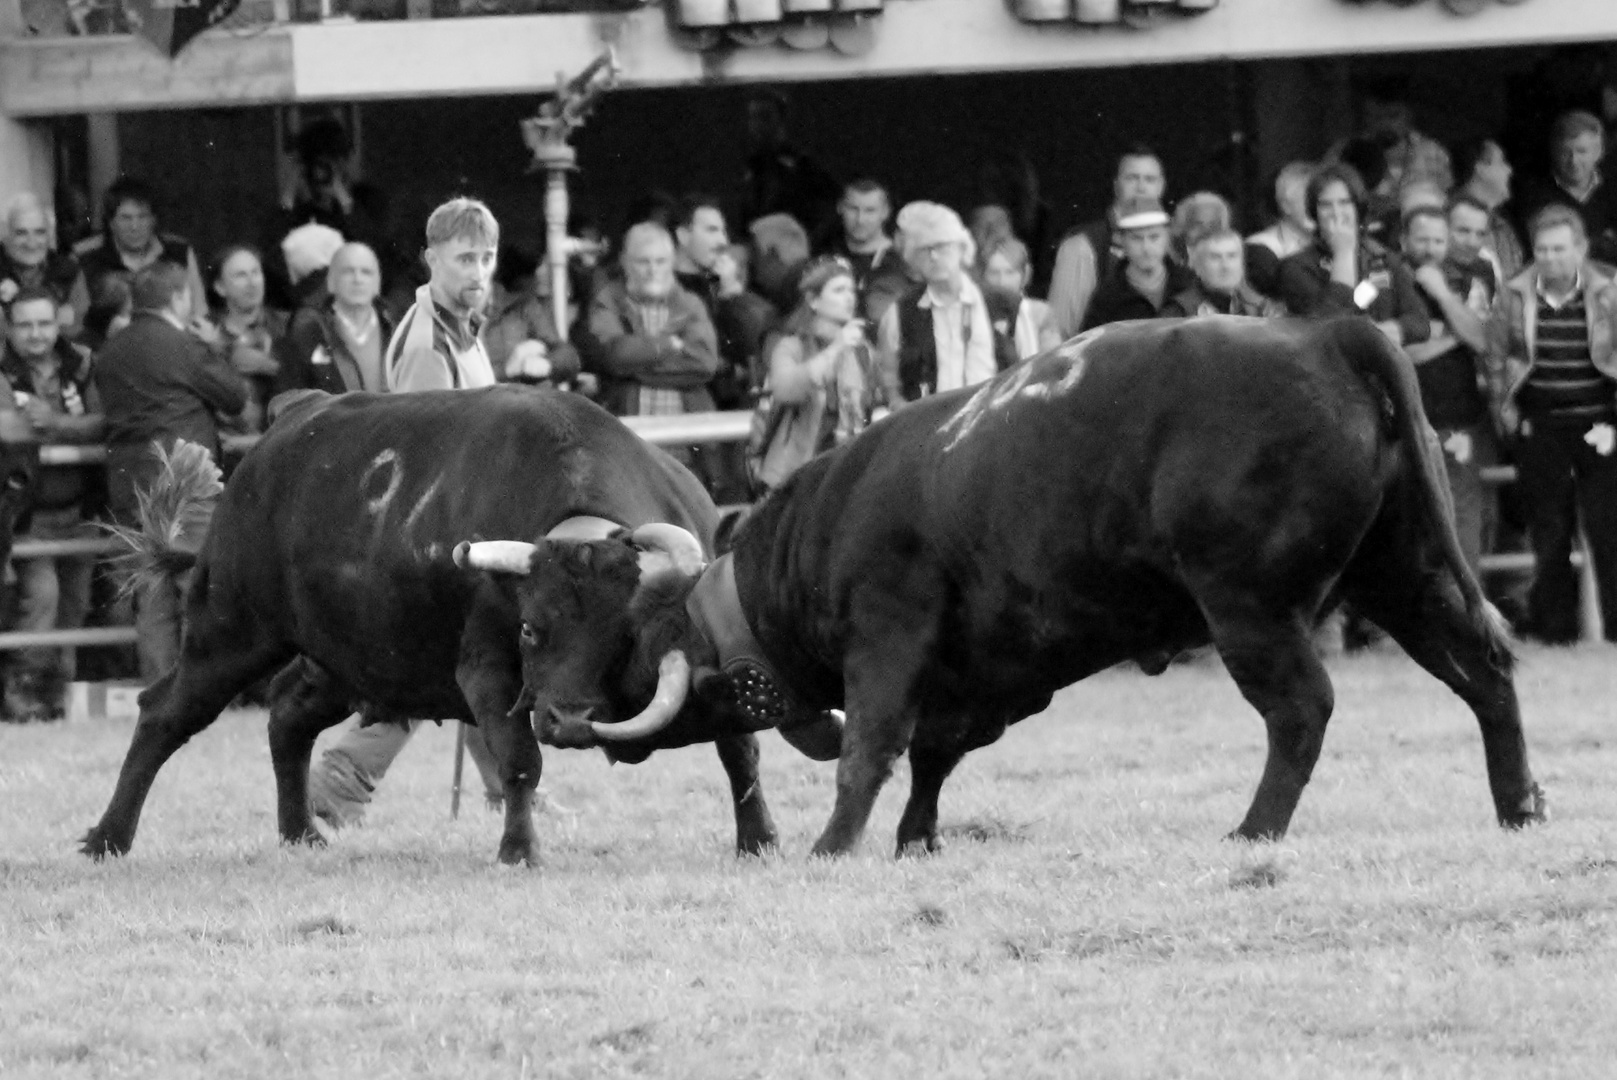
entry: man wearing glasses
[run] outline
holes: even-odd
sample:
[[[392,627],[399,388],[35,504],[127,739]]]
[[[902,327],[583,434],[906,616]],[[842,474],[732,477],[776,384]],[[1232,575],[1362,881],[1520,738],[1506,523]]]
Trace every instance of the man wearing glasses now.
[[[956,212],[931,201],[906,204],[897,217],[901,251],[923,281],[900,297],[881,318],[877,335],[881,379],[890,408],[928,395],[981,383],[1017,360],[1013,350],[998,349],[983,294],[966,270],[975,255],[975,243]]]

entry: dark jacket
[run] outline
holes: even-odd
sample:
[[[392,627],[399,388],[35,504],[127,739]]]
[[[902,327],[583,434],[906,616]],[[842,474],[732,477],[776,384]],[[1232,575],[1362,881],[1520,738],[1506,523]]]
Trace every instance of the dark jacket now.
[[[1150,299],[1138,291],[1126,276],[1127,262],[1114,264],[1109,274],[1100,280],[1090,301],[1081,328],[1085,330],[1104,324],[1129,320],[1158,318],[1167,313],[1153,305]],[[1170,260],[1166,265],[1167,280],[1164,290],[1163,305],[1168,304],[1172,298],[1195,284],[1195,277],[1187,270]]]
[[[709,387],[719,408],[739,408],[746,405],[751,391],[761,380],[754,378],[768,366],[763,354],[765,340],[772,335],[779,321],[775,306],[750,289],[729,297],[720,297],[718,276],[703,272],[689,273],[676,273],[680,286],[703,303],[714,326],[721,366]]]
[[[1367,307],[1361,308],[1354,295],[1355,290],[1331,278],[1331,255],[1317,245],[1299,251],[1282,261],[1279,277],[1281,298],[1291,314],[1309,317],[1328,317],[1344,314],[1364,314],[1376,322],[1397,320],[1405,345],[1429,340],[1431,328],[1427,310],[1413,275],[1401,261],[1372,240],[1361,240],[1358,256],[1359,283],[1370,282],[1377,291]]]
[[[920,303],[929,286],[923,282],[906,293],[895,302],[899,327],[899,386],[905,400],[913,401],[932,392],[928,389],[938,385],[938,358],[932,308],[923,308]],[[1007,336],[994,334],[993,348],[996,371],[1002,371],[1018,362],[1014,341]],[[989,312],[989,321],[992,326],[993,314]],[[969,324],[965,330],[969,340]],[[986,293],[983,304],[988,305]]]
[[[668,298],[670,316],[667,326],[655,334],[649,334],[622,281],[612,281],[602,288],[591,304],[584,347],[585,367],[602,377],[601,404],[616,415],[636,415],[640,413],[639,386],[681,390],[685,412],[711,411],[715,405],[707,386],[720,365],[713,325],[702,302],[676,284]]]
[[[581,366],[578,350],[556,330],[551,301],[528,290],[516,294],[506,293],[498,296],[481,332],[496,379],[501,382],[516,381],[542,386],[570,383],[577,377]],[[517,345],[526,340],[538,341],[545,345],[552,372],[547,378],[539,380],[524,379],[514,380],[506,373],[506,365],[510,354]]]
[[[1570,207],[1578,212],[1583,221],[1589,245],[1589,257],[1611,266],[1617,265],[1617,186],[1608,181],[1600,182],[1583,202],[1578,200],[1551,178],[1528,178],[1522,182],[1512,203],[1517,213],[1521,234],[1525,237],[1534,215],[1549,205],[1556,204]]]
[[[247,401],[246,381],[196,337],[179,329],[155,312],[137,311],[130,325],[112,337],[97,358],[93,372],[107,420],[109,501],[114,516],[127,521],[135,509],[134,489],[156,471],[150,444],[155,441],[168,446],[182,438],[206,447],[218,460],[220,453],[217,414],[239,414]]]
[[[333,300],[329,296],[322,304],[301,308],[295,313],[283,338],[278,357],[280,368],[275,387],[276,394],[295,389],[317,389],[332,393],[368,390],[381,393],[382,386],[364,387],[357,362],[350,352],[337,326]],[[378,336],[383,350],[395,330],[395,321],[381,301],[372,303],[378,319]]]
[[[60,338],[56,347],[58,368],[56,393],[44,399],[51,412],[59,416],[77,418],[75,431],[52,430],[41,434],[44,441],[55,443],[99,443],[101,435],[92,425],[102,406],[92,379],[92,363],[87,351]],[[98,465],[86,465],[52,465],[39,467],[31,504],[34,509],[55,510],[77,507],[89,518],[100,511],[105,492],[104,470]],[[0,360],[0,389],[9,398],[14,394],[44,397],[35,383],[32,368],[7,342]]]
[[[1193,317],[1202,315],[1219,314],[1265,317],[1277,316],[1283,313],[1281,305],[1243,282],[1232,294],[1214,294],[1197,279],[1190,287],[1172,295],[1164,304],[1159,314],[1163,317]]]

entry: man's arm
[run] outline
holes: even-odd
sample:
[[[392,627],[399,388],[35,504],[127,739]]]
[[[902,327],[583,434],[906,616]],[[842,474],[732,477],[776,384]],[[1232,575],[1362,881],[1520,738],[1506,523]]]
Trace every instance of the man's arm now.
[[[900,381],[900,335],[898,305],[893,303],[882,316],[877,333],[877,378],[889,410],[896,410],[905,404]]]
[[[1480,355],[1492,414],[1500,431],[1506,435],[1515,433],[1518,421],[1518,414],[1514,404],[1508,401],[1509,372],[1512,356],[1516,302],[1510,290],[1501,290],[1485,329],[1485,347]]]
[[[247,383],[228,363],[214,355],[213,351],[203,342],[188,338],[184,361],[188,370],[190,386],[206,404],[225,415],[233,416],[241,412],[247,401]]]
[[[1437,304],[1450,334],[1474,350],[1479,350],[1485,346],[1482,320],[1470,306],[1450,288],[1440,268],[1428,263],[1415,271],[1414,278],[1419,288]]]
[[[432,348],[403,348],[387,373],[387,385],[390,392],[412,392],[455,388],[453,377],[445,358]]]
[[[586,368],[611,377],[634,379],[657,363],[658,341],[655,337],[633,333],[620,314],[609,289],[603,289],[591,305],[584,345]]]
[[[657,337],[658,348],[654,364],[638,378],[648,386],[670,389],[691,389],[706,385],[719,370],[720,363],[715,330],[704,306],[693,297],[689,297],[670,321],[668,330]]]
[[[1058,330],[1064,340],[1079,332],[1097,283],[1097,256],[1087,236],[1079,234],[1065,240],[1058,249],[1049,294],[1049,300]]]

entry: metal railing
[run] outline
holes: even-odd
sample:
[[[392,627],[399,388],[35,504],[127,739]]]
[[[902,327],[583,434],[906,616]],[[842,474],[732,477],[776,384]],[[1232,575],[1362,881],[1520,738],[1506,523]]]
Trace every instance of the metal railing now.
[[[624,418],[624,423],[653,445],[668,446],[745,441],[751,431],[751,411],[730,411],[677,416]],[[89,646],[133,643],[138,638],[133,626],[0,633],[0,651],[43,646]],[[18,541],[13,547],[12,560],[68,556],[100,556],[117,554],[125,548],[116,538],[86,538]],[[1572,561],[1581,571],[1580,597],[1581,625],[1586,639],[1601,636],[1601,615],[1592,564],[1580,550],[1573,553]],[[104,464],[108,456],[105,445],[50,445],[39,448],[42,465]],[[1531,572],[1535,557],[1529,552],[1510,552],[1484,555],[1479,566],[1484,575]],[[1516,481],[1516,470],[1509,466],[1493,466],[1482,469],[1483,482],[1499,487]],[[245,451],[257,442],[257,436],[239,436],[226,438],[227,450]]]

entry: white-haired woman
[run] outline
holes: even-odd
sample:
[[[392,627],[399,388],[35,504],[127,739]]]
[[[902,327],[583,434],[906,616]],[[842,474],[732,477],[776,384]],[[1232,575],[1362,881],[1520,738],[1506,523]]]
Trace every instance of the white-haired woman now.
[[[1247,281],[1258,291],[1272,298],[1279,297],[1278,273],[1281,261],[1311,246],[1314,238],[1314,224],[1308,213],[1306,202],[1307,188],[1316,168],[1314,164],[1304,161],[1292,161],[1280,169],[1273,187],[1273,202],[1276,218],[1269,227],[1246,238]]]
[[[766,491],[777,486],[811,458],[853,438],[868,424],[873,406],[872,358],[863,321],[857,318],[858,296],[852,264],[838,256],[824,256],[805,266],[799,281],[801,300],[769,352],[766,392],[770,401],[750,462],[757,486]]]

